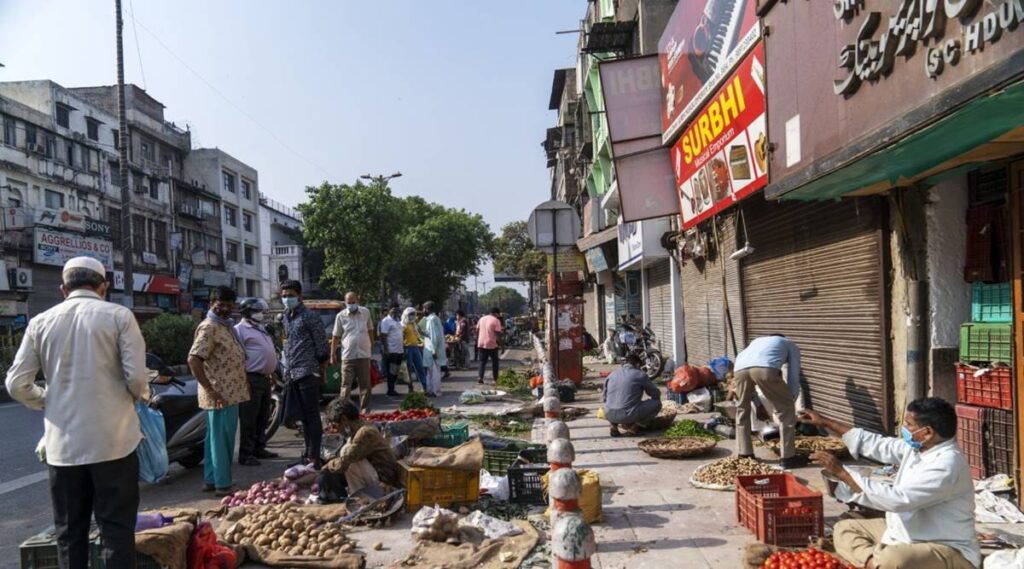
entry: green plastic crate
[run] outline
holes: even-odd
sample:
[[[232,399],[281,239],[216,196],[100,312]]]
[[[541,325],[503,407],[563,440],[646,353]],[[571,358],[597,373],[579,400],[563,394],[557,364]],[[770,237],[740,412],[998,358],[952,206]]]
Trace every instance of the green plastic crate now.
[[[453,448],[467,442],[469,438],[469,427],[468,423],[461,422],[446,426],[442,426],[442,433],[424,440],[421,446],[448,448]]]
[[[991,284],[976,282],[972,284],[972,321],[983,323],[1007,323],[1012,321],[1012,299],[1010,283],[997,283]]]
[[[1009,364],[1013,364],[1013,337],[1011,324],[985,323],[968,323],[961,326],[960,335],[960,361],[967,363],[989,363],[998,361]]]
[[[19,547],[20,553],[21,569],[59,569],[58,554],[55,529],[51,527],[23,542]],[[98,556],[100,551],[99,546],[100,540],[97,531],[93,530],[90,534],[90,567],[99,567],[102,562]]]
[[[484,469],[494,476],[506,476],[509,466],[519,458],[519,451],[504,451],[485,449],[484,454]]]

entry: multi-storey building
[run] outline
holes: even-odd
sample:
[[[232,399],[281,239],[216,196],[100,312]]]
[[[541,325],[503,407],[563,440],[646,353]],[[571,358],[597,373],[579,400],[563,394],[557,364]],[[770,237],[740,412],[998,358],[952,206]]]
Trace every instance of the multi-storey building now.
[[[221,203],[222,246],[225,271],[233,276],[233,285],[240,296],[257,297],[266,297],[261,269],[264,265],[260,240],[258,174],[255,169],[217,148],[207,149],[195,149],[187,155],[185,169],[187,178],[218,192]]]
[[[317,284],[319,274],[313,274],[312,267],[306,261],[306,252],[301,239],[303,218],[300,212],[261,194],[259,215],[263,250],[267,253],[263,270],[269,297],[276,300],[279,295],[280,283],[286,280],[298,280],[308,295],[315,295],[314,288]]]

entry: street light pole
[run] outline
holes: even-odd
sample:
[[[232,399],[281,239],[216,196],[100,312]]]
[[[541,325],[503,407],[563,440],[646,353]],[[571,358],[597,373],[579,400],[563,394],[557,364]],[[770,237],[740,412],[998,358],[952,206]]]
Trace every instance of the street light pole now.
[[[121,186],[121,233],[122,241],[121,246],[123,258],[123,286],[124,296],[123,305],[130,309],[134,308],[133,257],[133,247],[130,204],[131,190],[129,186],[128,149],[129,140],[126,115],[123,50],[123,29],[122,6],[121,0],[115,0],[116,12],[117,79],[119,135],[119,167]]]
[[[381,185],[382,185],[395,178],[401,177],[403,173],[397,171],[389,176],[381,175],[373,176],[369,174],[365,174],[359,177],[363,179],[376,182]]]

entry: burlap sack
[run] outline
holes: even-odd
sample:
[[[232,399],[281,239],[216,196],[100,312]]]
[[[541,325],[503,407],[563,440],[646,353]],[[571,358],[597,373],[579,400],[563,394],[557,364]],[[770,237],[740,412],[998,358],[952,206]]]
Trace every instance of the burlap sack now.
[[[175,519],[175,522],[165,527],[137,532],[135,538],[135,548],[138,553],[152,557],[159,565],[174,569],[186,569],[187,563],[187,550],[193,533],[200,516],[199,511],[190,509],[171,509],[154,511]]]
[[[539,534],[527,521],[516,520],[512,521],[525,532],[516,536],[497,539],[483,539],[478,542],[465,542],[459,545],[426,541],[419,542],[406,559],[401,563],[401,567],[431,569],[438,567],[449,569],[505,569],[517,567],[527,558],[539,540]],[[507,562],[501,561],[502,553],[506,553]]]
[[[406,464],[417,467],[434,468],[446,468],[473,472],[477,472],[483,467],[484,453],[484,447],[479,439],[473,439],[459,446],[449,449],[429,447],[421,447],[413,450],[404,460]]]

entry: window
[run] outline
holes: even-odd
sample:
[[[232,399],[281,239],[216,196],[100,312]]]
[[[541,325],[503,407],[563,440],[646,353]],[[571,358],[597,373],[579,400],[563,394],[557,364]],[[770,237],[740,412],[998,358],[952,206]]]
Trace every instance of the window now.
[[[88,149],[86,152],[86,165],[89,171],[96,173],[100,172],[100,160],[99,151],[92,149]]]
[[[123,247],[122,238],[122,228],[121,211],[119,208],[107,207],[107,221],[111,226],[111,239],[115,249],[119,250]]]
[[[159,180],[156,178],[151,178],[149,186],[149,194],[152,199],[156,200],[160,200],[159,185]]]
[[[237,211],[235,208],[228,206],[224,206],[225,216],[225,222],[229,225],[233,227],[237,227]]]
[[[45,207],[51,209],[64,209],[65,197],[62,193],[47,189],[45,191]]]
[[[236,193],[235,184],[235,176],[225,171],[223,174],[223,184],[224,190],[232,193]]]
[[[120,138],[119,134],[120,134],[118,129],[112,129],[113,145],[115,150],[119,150],[120,146]]]
[[[17,141],[16,134],[16,124],[13,118],[8,117],[4,117],[3,123],[4,135],[4,144],[12,146],[16,146]]]
[[[253,218],[251,214],[243,212],[242,217],[243,223],[243,227],[246,232],[252,232],[253,230],[252,226]]]
[[[255,264],[255,248],[247,246],[244,249],[245,260],[245,264],[251,266]]]
[[[240,185],[241,183],[241,189],[243,197],[251,201],[252,197],[251,190],[251,183],[245,180],[241,180]]]
[[[226,247],[226,260],[230,262],[238,262],[239,258],[238,251],[238,244],[227,240]]]
[[[119,164],[119,162],[115,161],[109,161],[110,180],[112,185],[116,187],[121,187],[121,174]]]
[[[26,138],[26,142],[29,148],[37,144],[37,131],[35,125],[25,124]]]
[[[141,174],[135,173],[133,175],[133,181],[132,188],[136,191],[140,193],[148,193],[148,187],[146,184],[146,180]]]
[[[136,253],[138,254],[146,249],[146,218],[142,215],[132,215],[132,237],[133,247]]]
[[[69,125],[70,107],[59,103],[56,106],[56,121],[58,125],[66,128],[70,126]]]
[[[156,254],[158,258],[165,259],[167,255],[167,226],[166,222],[160,221],[156,221],[150,220],[150,251]]]
[[[91,149],[86,148],[82,147],[82,157],[83,167],[91,172],[93,169],[92,153]]]
[[[45,134],[45,155],[49,158],[56,158],[58,153],[57,146],[57,140],[55,136],[51,134]]]
[[[99,141],[99,121],[91,118],[86,118],[87,132],[87,136],[90,140]]]
[[[66,152],[66,163],[71,166],[75,166],[75,146],[73,142],[67,141],[65,146]]]
[[[144,159],[151,161],[155,161],[155,148],[152,143],[144,140],[141,144],[141,152]]]
[[[260,296],[258,289],[259,285],[258,281],[250,279],[246,281],[246,295],[250,297],[256,297]]]

